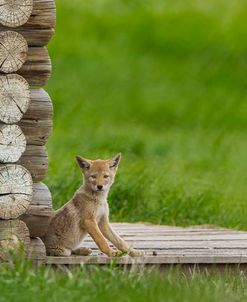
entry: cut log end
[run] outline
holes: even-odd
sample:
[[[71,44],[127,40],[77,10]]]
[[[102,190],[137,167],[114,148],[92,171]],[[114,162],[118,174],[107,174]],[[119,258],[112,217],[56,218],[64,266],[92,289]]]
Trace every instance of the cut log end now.
[[[28,254],[30,247],[30,237],[28,229],[26,225],[23,221],[17,220],[10,220],[6,221],[0,220],[0,263],[2,259],[3,260],[8,260],[11,252],[11,254],[18,254],[18,253],[22,247],[23,248],[26,256]]]
[[[30,94],[29,84],[24,78],[19,75],[15,74],[11,74],[7,75],[1,75],[0,78],[0,121],[9,124],[16,123],[20,121],[23,116],[26,112],[29,106],[31,97]]]
[[[13,163],[19,160],[21,156],[24,152],[26,148],[26,139],[20,127],[16,125],[3,125],[5,126],[0,126],[0,162],[5,163]]]
[[[0,23],[5,26],[12,27],[17,27],[22,25],[26,23],[31,15],[33,8],[33,0],[1,0],[0,3]]]
[[[12,31],[7,31],[3,32],[0,32],[0,71],[4,73],[8,73],[15,72],[21,68],[25,61],[27,57],[28,50],[28,46],[26,41],[24,37],[20,34],[16,32]]]
[[[18,217],[26,212],[29,205],[32,199],[33,186],[32,183],[32,178],[29,172],[23,167],[19,165],[5,165],[0,168],[0,184],[1,182],[0,191],[0,219],[13,219]]]
[[[47,45],[54,33],[55,22],[56,20],[56,15],[55,0],[33,0],[33,9],[30,18],[28,18],[29,14],[27,16],[28,19],[26,23],[20,26],[14,28],[14,30],[21,34],[27,41],[29,46],[42,46]],[[11,0],[0,0],[0,32],[1,31],[11,30],[13,27],[9,22],[7,23],[3,21],[3,14],[1,14],[1,9],[2,9],[1,5]],[[23,1],[25,0],[14,0],[17,2]],[[3,23],[7,25],[1,24],[1,19]],[[28,0],[26,0],[27,4]]]

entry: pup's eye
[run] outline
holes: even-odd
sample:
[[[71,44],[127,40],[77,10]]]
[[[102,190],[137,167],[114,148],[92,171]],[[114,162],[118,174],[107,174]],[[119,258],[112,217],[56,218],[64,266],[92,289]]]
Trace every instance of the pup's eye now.
[[[96,175],[91,175],[91,178],[96,179]]]
[[[109,178],[109,175],[104,175],[105,180],[107,178]]]

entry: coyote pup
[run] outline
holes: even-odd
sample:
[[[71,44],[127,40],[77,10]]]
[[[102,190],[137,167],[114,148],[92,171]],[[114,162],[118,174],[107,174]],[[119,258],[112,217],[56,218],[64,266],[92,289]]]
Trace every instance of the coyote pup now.
[[[109,223],[109,209],[107,200],[107,196],[110,188],[114,181],[114,179],[121,157],[120,153],[110,160],[88,160],[79,156],[75,157],[84,176],[84,183],[76,192],[72,199],[68,202],[60,209],[56,211],[52,219],[47,232],[43,238],[47,251],[48,255],[61,256],[69,256],[72,254],[83,255],[87,255],[91,254],[92,250],[85,247],[78,247],[85,236],[89,233],[102,252],[109,256],[116,256],[120,253],[109,246],[106,238],[113,243],[121,252],[126,252],[131,256],[142,256],[143,252],[129,247],[127,243],[114,232]]]

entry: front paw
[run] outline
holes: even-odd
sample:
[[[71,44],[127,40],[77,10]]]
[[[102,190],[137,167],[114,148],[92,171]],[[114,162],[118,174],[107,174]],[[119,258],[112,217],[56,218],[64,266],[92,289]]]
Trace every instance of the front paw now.
[[[109,257],[119,257],[121,253],[119,251],[112,249],[111,249],[105,254]]]
[[[128,252],[129,256],[134,257],[140,257],[145,255],[145,252],[141,250],[134,249],[130,249],[129,254]]]

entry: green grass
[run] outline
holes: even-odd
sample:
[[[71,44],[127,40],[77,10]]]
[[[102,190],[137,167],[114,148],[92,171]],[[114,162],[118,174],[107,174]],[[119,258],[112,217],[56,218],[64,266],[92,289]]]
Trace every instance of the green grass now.
[[[246,32],[247,2],[243,0],[236,1],[224,0],[155,0],[93,0],[89,1],[73,0],[59,0],[57,4],[57,23],[56,34],[49,46],[53,67],[53,73],[47,89],[53,100],[55,112],[53,133],[48,144],[50,162],[47,182],[52,192],[56,209],[70,199],[82,180],[74,159],[77,154],[90,158],[107,158],[121,151],[124,156],[110,195],[111,221],[146,221],[165,224],[186,225],[206,223],[247,230],[247,209],[246,205],[247,187],[246,133],[247,127],[247,79],[246,75],[247,59],[247,37]],[[82,267],[71,271],[62,268],[55,272],[46,268],[32,269],[26,264],[19,263],[11,269],[2,265],[0,271],[0,301],[184,301],[218,301],[247,301],[246,278],[241,274],[220,276],[195,272],[185,276],[181,271],[158,274],[147,269],[129,273],[113,267],[102,268],[96,267],[86,271]]]
[[[246,217],[247,213],[246,201],[247,191],[246,131],[247,127],[246,61],[247,38],[244,24],[247,16],[247,1],[212,0],[206,1],[138,1],[116,0],[99,1],[61,0],[58,4],[56,34],[49,46],[53,64],[53,74],[47,88],[53,100],[55,111],[54,131],[48,143],[50,166],[47,182],[53,192],[55,209],[69,200],[82,180],[74,159],[77,154],[90,158],[107,158],[121,151],[123,159],[109,199],[112,221],[146,221],[165,224],[187,225],[205,223],[216,224],[228,227],[247,229]]]
[[[0,273],[0,289],[1,293],[0,300],[2,302],[21,301],[25,302],[54,301],[117,301],[121,302],[134,301],[143,301],[192,302],[196,301],[205,302],[217,302],[221,301],[238,302],[246,301],[247,297],[247,280],[239,271],[233,278],[227,271],[223,275],[217,274],[212,274],[207,272],[201,273],[195,270],[184,274],[180,270],[174,269],[161,273],[153,269],[144,269],[128,271],[120,270],[115,267],[109,267],[101,268],[99,267],[77,268],[70,271],[63,266],[55,271],[51,269],[40,268],[37,270],[31,267],[27,264],[19,263],[10,269],[9,266],[2,266]]]

